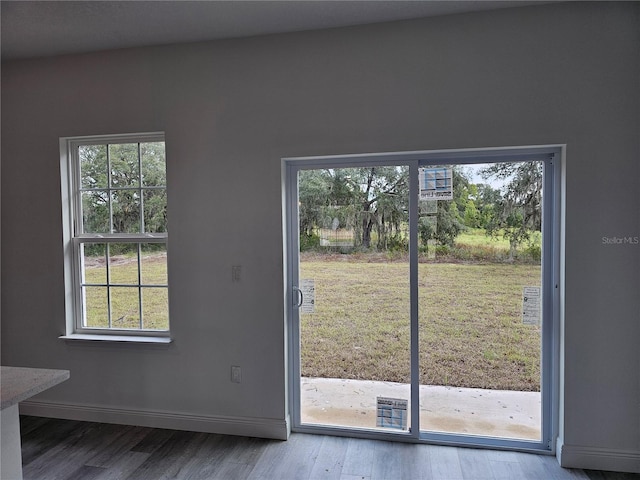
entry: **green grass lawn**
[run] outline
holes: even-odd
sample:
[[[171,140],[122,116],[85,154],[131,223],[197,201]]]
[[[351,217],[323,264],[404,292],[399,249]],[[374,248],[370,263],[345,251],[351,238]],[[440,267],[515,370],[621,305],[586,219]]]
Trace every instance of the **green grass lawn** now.
[[[469,228],[462,232],[456,237],[455,242],[457,244],[463,244],[473,246],[490,246],[499,249],[509,250],[509,241],[503,238],[502,234],[498,234],[495,238],[487,235],[484,229],[474,228]]]
[[[141,283],[146,286],[138,288],[138,278],[137,257],[125,256],[114,257],[114,261],[110,268],[110,284],[120,284],[125,286],[111,287],[111,310],[112,328],[121,329],[140,329],[140,293],[142,297],[143,319],[142,328],[152,330],[168,330],[168,289],[161,287],[154,287],[167,284],[167,275],[166,254],[143,254],[140,271]],[[85,287],[86,318],[88,327],[109,328],[107,300],[107,288],[99,286]],[[106,269],[103,263],[92,261],[85,268],[85,283],[106,283]]]
[[[521,311],[523,286],[540,285],[540,267],[533,265],[445,263],[420,263],[419,268],[419,314],[420,382],[424,384],[533,391],[539,391],[540,365],[540,327],[522,324]],[[410,347],[408,262],[368,262],[361,256],[358,261],[348,261],[349,255],[320,258],[315,255],[301,261],[301,278],[314,279],[316,288],[316,313],[301,315],[301,359],[303,376],[377,380],[409,383],[410,376]]]
[[[424,384],[535,391],[539,390],[540,366],[540,327],[522,324],[521,313],[522,291],[524,286],[540,285],[540,265],[497,263],[419,263],[419,314],[420,380]],[[386,261],[386,255],[302,255],[300,277],[314,279],[316,286],[316,312],[301,317],[301,350],[302,372],[303,376],[409,382],[410,372],[409,289],[409,267],[406,261]],[[112,318],[114,328],[139,328],[138,287],[112,287]],[[168,329],[168,291],[164,288],[142,288],[145,329]],[[86,287],[88,326],[108,327],[106,287]],[[143,284],[166,284],[166,256],[143,260],[142,274]],[[137,269],[134,259],[124,259],[111,267],[111,283],[136,283]],[[106,273],[104,265],[95,264],[86,268],[87,282],[103,283]]]
[[[518,245],[514,251],[510,251],[509,240],[505,239],[502,232],[498,232],[496,236],[487,236],[485,230],[468,228],[457,236],[453,246],[436,246],[436,258],[440,261],[456,261],[494,263],[520,263],[539,264],[541,256],[541,232],[536,231],[530,232],[530,239]]]

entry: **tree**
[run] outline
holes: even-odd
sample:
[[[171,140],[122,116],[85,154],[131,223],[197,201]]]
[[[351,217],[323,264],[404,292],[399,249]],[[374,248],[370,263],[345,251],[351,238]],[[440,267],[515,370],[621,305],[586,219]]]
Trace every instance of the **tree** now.
[[[140,144],[141,158],[141,183],[144,206],[143,210],[144,218],[144,226],[145,232],[150,232],[159,233],[167,231],[167,193],[166,188],[150,189],[143,189],[148,186],[166,187],[166,165],[165,146],[164,142],[151,142]]]
[[[303,249],[318,246],[320,241],[317,230],[321,228],[329,229],[340,226],[353,228],[354,194],[344,169],[316,169],[300,171],[298,179],[299,185],[299,214],[300,244]]]
[[[477,209],[479,213],[478,223],[478,227],[487,229],[488,225],[492,222],[495,214],[496,206],[498,204],[502,201],[502,195],[499,189],[495,189],[491,185],[485,184],[476,184],[477,192],[476,200],[475,200]]]
[[[517,247],[530,239],[532,231],[541,231],[542,219],[542,183],[543,179],[542,162],[495,163],[484,169],[481,176],[486,179],[493,178],[506,182],[505,193],[494,203],[493,214],[489,219],[485,227],[488,234],[495,236],[499,231],[503,231],[503,237],[510,241],[510,260],[514,257]]]
[[[435,240],[440,245],[454,246],[455,238],[466,229],[460,214],[460,209],[465,210],[469,197],[469,181],[459,168],[453,167],[452,169],[453,200],[437,200],[436,221],[432,221],[432,217],[421,217],[418,228],[421,241],[424,246],[428,245],[428,240]]]
[[[88,233],[133,233],[150,232],[155,233],[167,231],[166,199],[166,168],[164,142],[144,143],[85,145],[79,147],[80,175],[84,231]]]
[[[371,248],[371,234],[375,226],[378,232],[378,249],[384,250],[388,232],[392,233],[394,228],[398,234],[400,230],[400,224],[408,219],[408,170],[404,168],[383,166],[353,169],[353,174],[349,178],[359,210],[361,230],[361,246],[366,249]]]
[[[330,203],[329,195],[330,189],[329,174],[327,170],[305,170],[299,172],[299,227],[301,236],[313,237],[315,228],[321,225],[323,216],[323,207]]]
[[[305,241],[312,237],[317,228],[330,228],[335,224],[352,230],[356,238],[356,246],[368,249],[372,247],[372,232],[376,231],[378,235],[377,249],[386,249],[392,239],[399,237],[402,225],[406,223],[408,216],[408,172],[405,167],[376,167],[309,170],[299,172],[299,214],[301,242]]]
[[[408,179],[409,173],[407,167],[385,166],[373,167],[309,170],[299,171],[299,214],[301,245],[309,245],[318,228],[330,228],[335,225],[352,230],[356,239],[355,246],[366,249],[375,248],[383,251],[392,248],[407,248],[408,244],[405,231],[408,221],[409,184]],[[435,215],[429,218],[420,218],[419,233],[424,245],[430,239],[435,239],[439,244],[452,246],[459,233],[465,229],[463,216],[476,218],[478,214],[473,199],[477,194],[476,186],[471,184],[460,168],[453,167],[454,200],[437,200]]]
[[[467,203],[464,212],[464,225],[471,228],[478,228],[480,225],[480,213],[476,207],[474,200],[470,199]]]

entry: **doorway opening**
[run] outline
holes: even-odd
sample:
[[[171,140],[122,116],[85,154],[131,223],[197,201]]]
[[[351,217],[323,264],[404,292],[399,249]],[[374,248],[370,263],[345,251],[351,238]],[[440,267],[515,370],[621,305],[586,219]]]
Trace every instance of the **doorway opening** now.
[[[349,435],[544,450],[552,449],[553,355],[557,273],[557,168],[559,147],[386,154],[366,156],[286,159],[291,379],[293,430]]]

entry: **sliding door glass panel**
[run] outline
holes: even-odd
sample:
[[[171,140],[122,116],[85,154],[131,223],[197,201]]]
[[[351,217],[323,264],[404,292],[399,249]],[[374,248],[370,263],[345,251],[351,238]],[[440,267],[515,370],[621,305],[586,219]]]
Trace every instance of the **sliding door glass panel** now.
[[[299,255],[300,403],[300,420],[303,425],[319,425],[407,433],[410,426],[410,312],[408,246],[408,167],[374,166],[370,167],[303,170],[298,172],[298,195],[300,251]]]
[[[419,249],[418,282],[420,431],[541,441],[541,355],[542,287],[541,282],[543,163],[536,161],[463,165],[438,165],[419,168],[420,190],[418,227]]]

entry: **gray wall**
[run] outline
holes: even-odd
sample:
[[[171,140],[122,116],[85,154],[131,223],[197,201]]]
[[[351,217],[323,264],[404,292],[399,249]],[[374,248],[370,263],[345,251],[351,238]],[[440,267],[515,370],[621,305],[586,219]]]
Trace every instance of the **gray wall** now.
[[[5,63],[2,69],[2,365],[71,369],[71,380],[37,397],[46,412],[77,418],[141,421],[140,412],[151,412],[149,422],[177,426],[250,434],[284,435],[287,417],[280,158],[291,156],[540,144],[567,144],[563,374],[560,445],[565,465],[640,470],[640,245],[603,245],[602,237],[640,236],[640,4],[569,3],[368,26],[209,43],[130,50]],[[64,136],[153,131],[166,131],[169,191],[171,314],[174,342],[169,348],[65,343],[57,337],[64,332],[64,290],[58,138]],[[229,382],[231,364],[243,366],[243,384]],[[244,266],[241,284],[231,283],[231,265]]]

